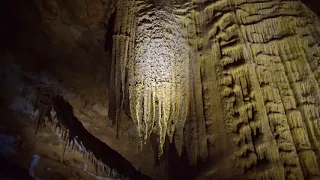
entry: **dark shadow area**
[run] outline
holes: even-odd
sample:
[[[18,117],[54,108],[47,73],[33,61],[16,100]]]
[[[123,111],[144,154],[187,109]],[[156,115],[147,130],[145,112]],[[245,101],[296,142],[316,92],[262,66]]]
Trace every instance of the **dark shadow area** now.
[[[320,1],[314,0],[303,0],[301,1],[305,4],[314,12],[319,16],[320,14]]]
[[[28,170],[22,168],[15,164],[10,162],[6,157],[0,154],[0,179],[5,180],[3,179],[14,180],[31,180],[33,179],[29,174]]]
[[[180,157],[179,156],[175,147],[174,143],[170,143],[169,147],[168,158],[168,179],[171,180],[183,179],[184,180],[191,180],[195,179],[195,177],[191,170],[191,169],[189,166],[188,158],[185,150],[184,149]]]
[[[114,28],[115,24],[115,20],[116,12],[113,12],[110,17],[108,23],[106,27],[107,29],[105,43],[105,50],[110,53],[111,59],[110,57],[108,63],[107,67],[107,71],[108,77],[110,77],[108,82],[109,88],[108,87],[109,93],[109,111],[108,109],[109,118],[113,121],[113,125],[115,125],[116,119],[116,114],[117,109],[115,105],[116,103],[116,94],[114,85],[115,83],[115,74],[113,66],[115,62],[114,63],[114,58],[112,58],[113,42]]]
[[[16,61],[20,61],[19,63],[22,68],[28,68],[36,71],[45,67],[50,67],[50,61],[43,62],[43,57],[38,51],[42,51],[50,49],[50,40],[47,36],[43,29],[43,23],[42,25],[41,15],[33,1],[13,0],[0,0],[0,19],[2,23],[0,30],[0,52],[2,51],[6,53],[14,54]]]
[[[105,164],[111,168],[116,170],[122,175],[128,177],[133,180],[146,180],[151,179],[150,177],[143,175],[140,171],[136,170],[134,166],[126,159],[117,152],[88,132],[79,120],[74,116],[72,106],[68,102],[64,100],[62,96],[56,96],[53,100],[53,106],[55,111],[56,111],[59,122],[65,128],[69,130],[69,138],[68,136],[69,141],[76,139],[82,143],[86,149],[91,151],[97,159],[101,160]]]
[[[107,32],[106,33],[105,46],[105,50],[111,52],[112,52],[113,42],[114,29],[115,23],[115,16],[116,12],[112,13],[109,19],[108,23],[106,27]]]
[[[109,54],[109,58],[106,58],[106,65],[107,77],[110,77],[111,73],[112,52],[113,44],[114,27],[115,25],[115,12],[113,12],[109,18],[105,27],[106,28],[105,41],[105,48],[104,46],[105,51]],[[110,83],[110,78],[106,78],[107,85],[111,84]]]
[[[8,4],[7,1],[3,0],[1,1],[0,2],[0,19],[2,26],[1,24],[0,33],[1,40],[0,43],[0,51],[4,51],[7,47],[13,40],[18,33],[19,33],[19,29],[20,29],[18,21],[12,10]]]

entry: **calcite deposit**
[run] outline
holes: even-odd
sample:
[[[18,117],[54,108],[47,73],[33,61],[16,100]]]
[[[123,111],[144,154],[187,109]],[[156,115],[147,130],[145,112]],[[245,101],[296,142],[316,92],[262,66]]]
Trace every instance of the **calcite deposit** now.
[[[273,179],[320,179],[320,22],[316,1],[284,0],[71,0],[64,1],[54,0],[12,1],[6,0],[1,5],[0,14],[5,28],[0,29],[3,39],[0,43],[1,67],[5,75],[1,76],[5,89],[0,97],[4,100],[0,112],[11,113],[17,109],[6,107],[18,97],[28,103],[30,92],[39,92],[35,96],[39,99],[30,118],[35,117],[36,122],[20,128],[33,127],[33,131],[39,138],[31,141],[42,142],[44,126],[58,126],[61,130],[62,161],[68,145],[81,152],[89,163],[93,164],[98,174],[115,178],[148,179],[254,179],[262,180]],[[57,96],[71,104],[70,117],[54,118],[48,110],[65,109],[54,103]],[[18,78],[8,78],[11,65],[21,67],[20,72],[13,71]],[[31,71],[33,75],[42,72],[47,74],[45,80],[37,80],[29,75]],[[38,106],[44,92],[49,94],[45,103]],[[37,87],[46,85],[45,92]],[[12,88],[16,84],[24,88]]]

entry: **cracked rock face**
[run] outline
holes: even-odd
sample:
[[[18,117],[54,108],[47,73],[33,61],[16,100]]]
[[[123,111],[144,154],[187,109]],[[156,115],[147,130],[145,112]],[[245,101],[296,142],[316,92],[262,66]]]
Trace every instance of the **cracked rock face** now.
[[[315,13],[317,5],[310,1],[258,0],[222,0],[218,1],[200,0],[144,0],[140,1],[130,0],[84,0],[64,1],[54,0],[14,1],[4,0],[0,6],[1,19],[5,28],[1,29],[0,56],[3,79],[12,67],[20,67],[19,72],[11,75],[1,95],[1,113],[15,121],[3,121],[2,127],[17,127],[22,134],[18,137],[37,145],[33,150],[21,148],[24,154],[39,154],[39,164],[51,164],[61,172],[60,165],[46,159],[60,159],[59,141],[45,129],[41,130],[37,141],[27,134],[33,134],[36,127],[27,121],[22,123],[17,119],[34,118],[40,114],[32,111],[32,104],[28,104],[29,90],[43,83],[59,91],[72,106],[74,114],[88,132],[118,152],[143,173],[155,179],[180,179],[184,175],[192,179],[320,179],[320,123],[320,72],[319,68],[320,52],[320,19]],[[77,167],[72,161],[73,154],[67,152],[67,167]],[[40,178],[50,174],[35,168],[34,175]],[[72,177],[76,174],[86,179],[88,174],[73,169]],[[16,114],[16,110],[28,112],[28,117]],[[36,82],[29,73],[43,78]],[[182,163],[194,167],[182,169]],[[183,157],[173,160],[174,153]],[[82,162],[87,160],[76,157],[75,159]],[[22,163],[30,165],[29,158]],[[310,6],[313,12],[306,5]]]

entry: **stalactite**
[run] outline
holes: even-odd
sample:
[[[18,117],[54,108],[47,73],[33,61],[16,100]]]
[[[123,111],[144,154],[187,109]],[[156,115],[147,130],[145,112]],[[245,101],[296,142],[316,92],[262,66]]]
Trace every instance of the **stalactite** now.
[[[60,138],[62,142],[62,152],[60,160],[62,163],[67,149],[71,147],[71,150],[80,152],[82,155],[92,163],[95,168],[97,174],[98,174],[100,170],[104,172],[108,175],[114,178],[119,179],[130,179],[127,177],[119,174],[117,170],[109,167],[106,165],[93,154],[90,150],[91,149],[86,149],[82,142],[78,140],[78,136],[71,136],[70,131],[68,128],[63,126],[60,121],[57,117],[55,112],[50,104],[45,104],[45,106],[42,106],[44,110],[43,111],[43,115],[39,115],[38,119],[42,117],[43,119],[46,115],[47,116],[52,119],[51,124],[52,131],[56,133]],[[51,98],[49,95],[47,98]],[[52,113],[47,113],[49,111]],[[44,122],[44,120],[41,121]]]
[[[38,118],[37,116],[35,120],[36,126],[35,135],[37,135],[37,134],[44,124],[45,122],[45,118],[47,111],[49,107],[47,106],[49,105],[42,101],[44,100],[39,99],[38,102],[37,106],[38,106],[40,112],[38,116]]]
[[[188,46],[179,32],[180,26],[177,21],[177,17],[171,15],[164,10],[158,10],[154,9],[152,13],[145,11],[144,13],[144,8],[148,7],[147,4],[140,3],[136,10],[135,24],[137,24],[135,28],[135,41],[134,48],[135,52],[134,57],[126,58],[124,64],[128,65],[128,85],[127,83],[129,104],[131,116],[136,125],[141,141],[141,147],[145,144],[153,131],[159,134],[159,155],[161,155],[166,135],[168,135],[170,141],[172,141],[174,132],[182,133],[187,114],[189,101],[188,98],[188,66],[181,66],[189,63],[188,50]],[[129,38],[124,45],[126,48],[129,44]],[[122,53],[127,54],[127,49]],[[169,32],[175,29],[178,31]]]
[[[192,117],[197,125],[197,129],[199,136],[195,144],[190,143],[189,150],[199,148],[198,152],[195,156],[200,157],[205,160],[207,155],[205,118],[203,114],[202,90],[192,89],[194,85],[201,86],[200,65],[197,70],[197,78],[195,83],[191,85],[191,80],[194,73],[191,69],[190,50],[187,38],[191,34],[187,31],[191,26],[192,20],[188,17],[181,16],[181,14],[187,15],[191,8],[192,3],[183,4],[184,10],[178,9],[182,7],[173,2],[172,6],[167,3],[164,7],[158,6],[157,2],[126,0],[117,2],[116,9],[116,22],[114,30],[112,56],[111,89],[116,94],[115,97],[111,97],[110,105],[116,103],[116,109],[109,110],[110,118],[116,117],[116,122],[120,122],[118,118],[121,110],[127,110],[136,125],[140,140],[140,149],[148,141],[152,132],[158,135],[158,155],[161,156],[165,140],[167,135],[170,142],[174,142],[179,154],[182,153],[184,128],[185,123],[191,114],[190,110],[190,92],[195,91],[195,98],[197,102],[193,104],[196,117]],[[197,117],[201,117],[201,121],[196,122]],[[202,109],[194,108],[198,106]]]
[[[67,141],[63,141],[62,153],[61,158],[61,162],[63,162],[64,157],[67,146]]]
[[[110,101],[111,106],[117,105],[112,111],[108,113],[113,115],[109,115],[114,121],[116,125],[117,131],[117,138],[118,136],[118,130],[121,121],[120,116],[121,110],[124,106],[124,102],[126,89],[126,83],[125,83],[127,75],[127,65],[132,55],[131,53],[132,47],[130,46],[132,41],[133,41],[132,37],[134,36],[132,31],[133,27],[135,7],[135,0],[130,0],[126,1],[118,1],[116,7],[116,22],[114,30],[113,42],[112,55],[111,81],[110,87],[113,91],[115,93],[115,97],[110,96],[116,102]]]
[[[113,38],[111,74],[110,78],[109,117],[114,120],[118,133],[121,111],[126,111],[137,127],[141,148],[149,140],[151,133],[157,134],[159,158],[162,153],[166,138],[174,143],[179,155],[186,148],[190,164],[194,165],[201,159],[211,158],[215,161],[226,156],[233,156],[235,165],[247,179],[316,179],[320,178],[319,167],[320,139],[320,87],[320,47],[320,20],[299,1],[233,0],[194,0],[190,2],[167,1],[163,3],[156,1],[146,1],[125,0],[116,2],[114,34]],[[51,122],[62,143],[62,162],[66,149],[70,148],[74,151],[78,151],[93,164],[97,172],[103,170],[114,178],[125,178],[114,169],[103,164],[88,147],[83,145],[81,140],[69,132],[73,127],[64,126],[56,117]],[[47,121],[44,117],[49,103],[43,94],[36,100],[40,114],[36,121],[36,135]],[[220,176],[214,172],[212,177]]]
[[[188,151],[199,156],[204,154],[202,139],[203,133],[208,133],[208,142],[214,143],[213,132],[208,130],[215,121],[212,108],[215,102],[210,99],[214,91],[214,82],[220,79],[221,83],[217,85],[217,93],[221,90],[221,98],[216,99],[223,104],[224,114],[217,125],[223,130],[223,117],[228,128],[222,131],[228,131],[236,135],[233,139],[238,148],[235,152],[237,166],[245,172],[250,168],[250,177],[259,179],[274,178],[294,177],[301,179],[304,173],[317,176],[314,169],[316,165],[312,147],[319,150],[319,103],[315,100],[319,95],[319,76],[312,74],[318,72],[311,63],[316,64],[317,58],[311,57],[310,54],[319,55],[315,40],[306,39],[301,41],[295,36],[304,37],[308,35],[303,28],[307,25],[313,37],[318,33],[311,20],[307,22],[298,18],[304,16],[301,10],[301,2],[295,1],[290,4],[286,2],[229,0],[215,2],[193,1],[194,9],[179,10],[179,14],[183,14],[187,17],[182,22],[179,16],[160,8],[154,8],[152,3],[143,0],[127,14],[128,5],[134,1],[119,2],[117,8],[118,14],[118,22],[115,28],[114,45],[113,51],[116,71],[114,76],[121,78],[114,81],[116,92],[122,94],[117,96],[117,110],[125,105],[124,99],[127,95],[131,117],[136,125],[143,146],[149,138],[151,132],[157,132],[159,141],[159,155],[161,155],[166,135],[168,135],[170,142],[174,141],[180,154],[183,139]],[[193,50],[196,52],[197,63],[192,64],[189,55],[180,52]],[[186,36],[182,35],[182,26],[188,30],[187,35],[191,48],[185,43]],[[260,161],[266,161],[266,169],[260,170],[258,166]],[[307,52],[311,52],[291,55],[291,52]],[[179,63],[189,65],[185,70]],[[197,161],[196,157],[190,156],[191,161]],[[201,107],[201,114],[194,106]],[[200,69],[192,69],[198,63]],[[186,136],[182,138],[183,130]],[[179,43],[172,43],[173,39]],[[293,10],[288,12],[287,7]],[[186,119],[188,120],[184,129]]]

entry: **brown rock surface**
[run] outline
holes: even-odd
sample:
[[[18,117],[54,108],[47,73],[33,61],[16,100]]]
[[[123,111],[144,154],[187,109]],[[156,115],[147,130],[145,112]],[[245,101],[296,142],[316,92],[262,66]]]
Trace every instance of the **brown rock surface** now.
[[[93,162],[68,148],[62,162],[63,141],[52,125],[46,124],[35,137],[36,125],[30,119],[37,117],[32,110],[32,90],[40,86],[48,86],[51,92],[58,90],[72,106],[74,114],[91,134],[129,160],[137,169],[155,179],[181,179],[183,175],[191,179],[320,179],[320,173],[320,108],[320,72],[319,68],[320,54],[320,20],[317,14],[316,3],[309,1],[263,0],[221,0],[217,1],[203,0],[138,1],[130,0],[32,0],[5,0],[0,3],[0,19],[2,23],[0,44],[1,82],[3,89],[1,96],[1,130],[15,139],[13,162],[26,169],[30,168],[33,155],[38,154],[40,159],[34,171],[36,176],[42,179],[94,179],[96,175],[107,176],[96,171]],[[83,170],[85,163],[89,170]],[[183,157],[176,159],[177,153]]]

